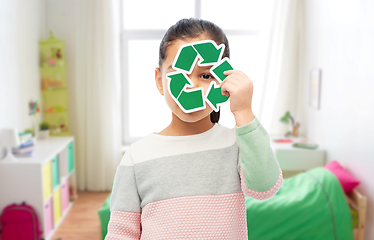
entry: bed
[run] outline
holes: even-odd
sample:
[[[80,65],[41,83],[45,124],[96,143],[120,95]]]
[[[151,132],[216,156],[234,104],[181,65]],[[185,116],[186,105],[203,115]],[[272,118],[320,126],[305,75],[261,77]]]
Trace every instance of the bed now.
[[[275,239],[279,240],[284,239],[290,240],[295,239],[304,239],[302,240],[314,239],[363,240],[364,236],[366,204],[366,198],[356,189],[347,194],[343,190],[338,178],[330,171],[325,168],[315,168],[285,179],[281,188],[274,197],[265,201],[259,201],[246,196],[248,236],[248,240],[257,239],[262,240]],[[110,216],[110,194],[98,212],[101,224],[102,240],[106,237],[108,223]]]
[[[354,239],[357,240],[364,240],[365,225],[366,209],[367,200],[366,196],[362,195],[358,190],[354,190],[350,193],[345,195],[348,203],[350,207],[354,214],[352,215],[353,219],[357,218],[357,224],[354,224]]]
[[[265,201],[259,201],[246,196],[248,236],[248,240],[257,239],[263,240],[272,239],[304,239],[302,240],[314,239],[363,240],[363,236],[365,224],[366,198],[355,189],[348,194],[343,191],[341,184],[336,176],[330,171],[323,167],[318,167],[298,174],[290,178],[285,179],[281,188],[274,197]]]

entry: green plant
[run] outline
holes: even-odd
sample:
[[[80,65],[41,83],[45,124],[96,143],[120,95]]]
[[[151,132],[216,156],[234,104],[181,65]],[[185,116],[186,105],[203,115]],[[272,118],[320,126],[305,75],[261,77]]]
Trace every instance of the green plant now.
[[[32,134],[32,136],[35,136],[34,130],[32,129],[25,129],[24,132],[28,132]]]
[[[48,130],[49,128],[49,124],[46,122],[42,122],[42,124],[41,122],[39,126],[40,130]]]

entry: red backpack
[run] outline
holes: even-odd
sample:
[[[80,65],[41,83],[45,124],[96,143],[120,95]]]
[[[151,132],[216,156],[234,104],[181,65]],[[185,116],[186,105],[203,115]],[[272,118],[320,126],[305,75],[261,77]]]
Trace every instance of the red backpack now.
[[[24,203],[18,205],[16,204],[9,205],[5,207],[2,214],[0,218],[1,226],[1,232],[2,240],[40,240],[42,232],[40,228],[39,221],[36,212],[32,206],[28,205]]]

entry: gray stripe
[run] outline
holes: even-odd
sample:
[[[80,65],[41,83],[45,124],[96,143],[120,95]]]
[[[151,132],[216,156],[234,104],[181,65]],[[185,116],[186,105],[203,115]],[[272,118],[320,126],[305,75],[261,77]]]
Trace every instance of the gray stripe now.
[[[140,205],[140,200],[136,186],[136,183],[134,175],[134,167],[132,166],[118,165],[114,181],[111,198],[111,211],[119,210],[122,211],[141,212]]]
[[[238,172],[238,147],[236,143],[234,145],[225,148],[200,152],[160,158],[136,164],[134,165],[136,180],[138,185],[138,189],[141,200],[141,207],[143,207],[148,203],[155,201],[177,197],[195,195],[218,194],[226,194],[230,193],[241,192],[240,180]]]

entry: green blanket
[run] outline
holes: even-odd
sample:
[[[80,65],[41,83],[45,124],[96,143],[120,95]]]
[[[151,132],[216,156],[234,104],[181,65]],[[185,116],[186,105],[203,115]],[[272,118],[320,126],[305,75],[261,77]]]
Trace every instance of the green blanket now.
[[[102,205],[102,207],[98,210],[99,220],[100,218],[101,232],[101,239],[105,239],[105,237],[107,233],[107,228],[110,218],[110,210],[111,194],[110,194]]]
[[[259,201],[246,196],[248,236],[248,239],[265,240],[275,239],[278,240],[284,239],[289,240],[315,240],[346,240],[344,239],[353,240],[353,235],[351,214],[341,186],[335,175],[325,168],[319,167],[299,174],[293,177],[284,180],[282,186],[275,196],[268,200],[264,201]]]

